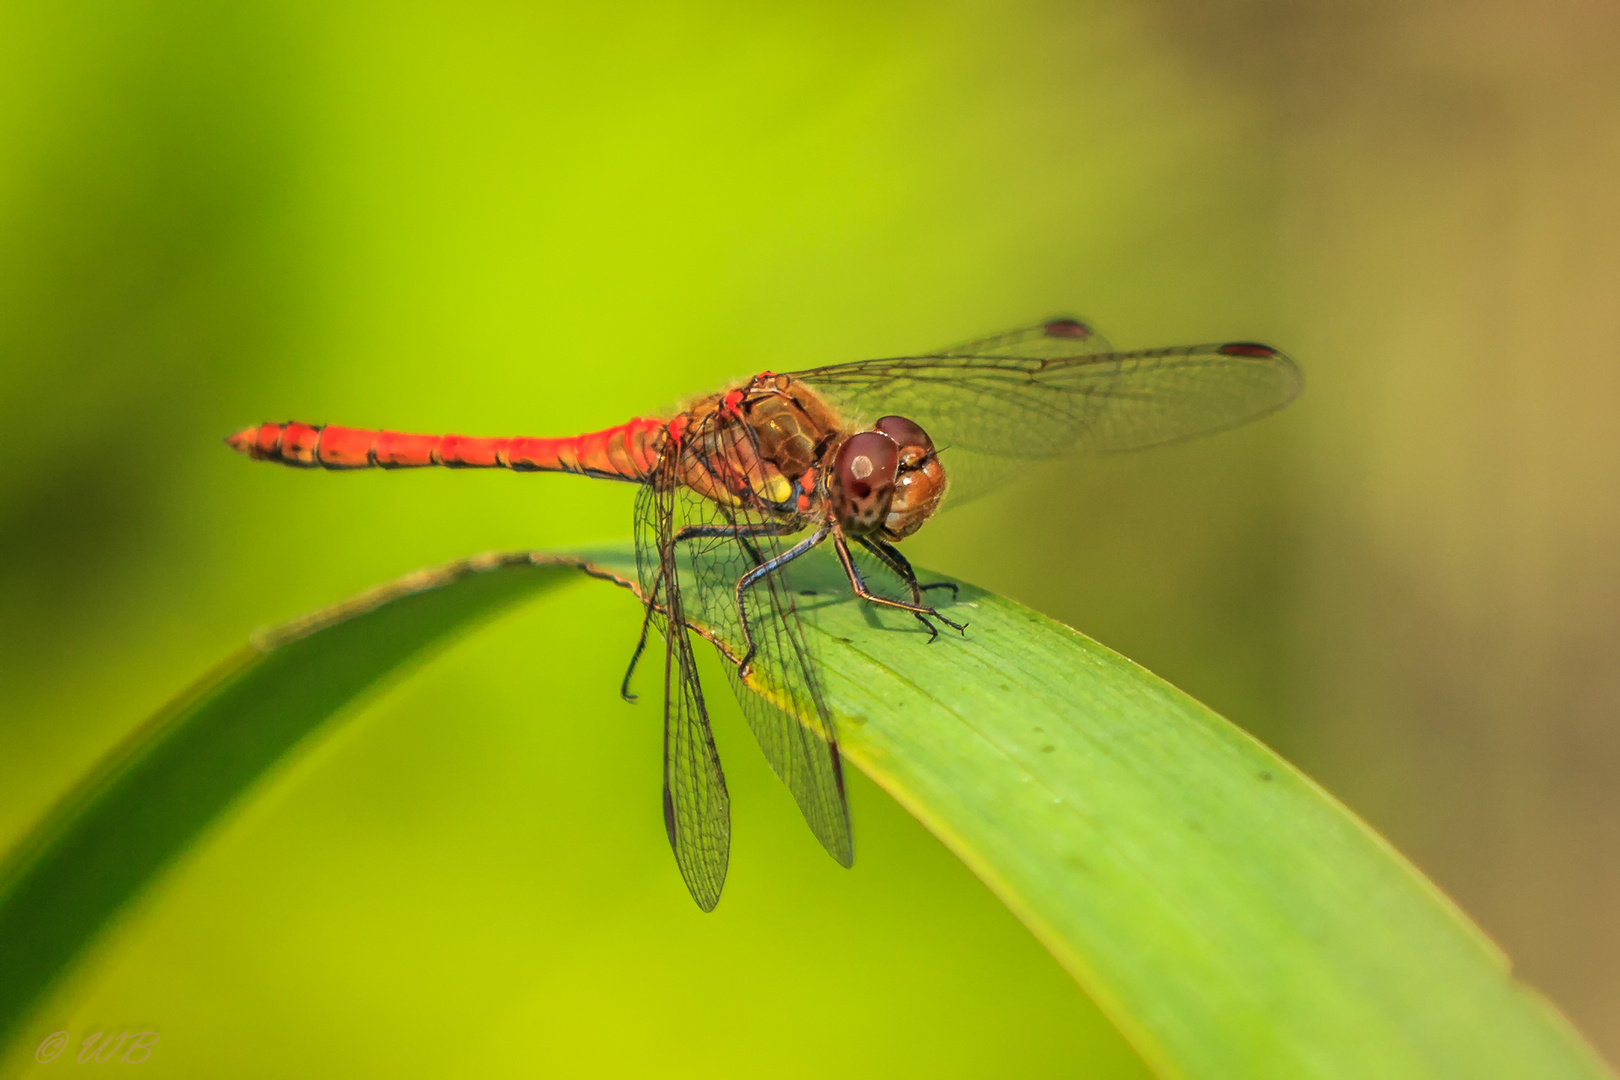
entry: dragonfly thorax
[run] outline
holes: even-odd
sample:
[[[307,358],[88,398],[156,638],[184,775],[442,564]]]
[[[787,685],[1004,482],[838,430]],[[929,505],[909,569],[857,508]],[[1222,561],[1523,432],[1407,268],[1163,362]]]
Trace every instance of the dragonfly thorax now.
[[[671,425],[679,458],[678,481],[719,505],[738,508],[802,528],[821,515],[824,489],[823,464],[834,450],[843,430],[835,413],[812,392],[785,375],[758,375],[743,387],[699,401]]]

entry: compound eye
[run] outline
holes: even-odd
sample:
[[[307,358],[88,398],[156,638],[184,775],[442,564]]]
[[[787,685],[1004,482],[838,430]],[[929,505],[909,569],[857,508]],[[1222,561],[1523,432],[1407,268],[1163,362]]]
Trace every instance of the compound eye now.
[[[918,424],[907,418],[890,414],[879,419],[875,426],[877,431],[889,437],[900,447],[922,447],[930,452],[933,448],[933,444],[929,436]]]
[[[890,437],[880,432],[867,432],[854,435],[845,442],[838,455],[835,466],[838,479],[846,496],[857,502],[867,500],[876,492],[880,493],[892,487],[899,462],[899,449]]]
[[[838,451],[830,484],[831,508],[840,525],[852,535],[863,536],[880,529],[893,501],[900,452],[893,440],[881,432],[864,432],[850,437]]]

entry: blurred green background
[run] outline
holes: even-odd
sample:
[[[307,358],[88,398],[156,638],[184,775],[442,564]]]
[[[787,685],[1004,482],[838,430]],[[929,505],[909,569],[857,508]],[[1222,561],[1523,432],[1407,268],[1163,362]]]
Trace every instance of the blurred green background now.
[[[1284,415],[1219,439],[1140,456],[1036,470],[1027,484],[940,518],[907,546],[916,561],[1021,599],[1140,660],[1277,747],[1379,828],[1461,903],[1611,1059],[1620,1056],[1620,662],[1620,13],[1583,0],[811,4],[807,6],[195,3],[0,3],[0,648],[0,842],[10,843],[106,748],[252,632],[420,566],[491,548],[580,547],[628,535],[632,490],[565,477],[446,473],[327,475],[251,466],[219,445],[224,433],[269,418],[492,434],[569,434],[650,412],[754,371],[916,351],[1068,311],[1091,318],[1123,348],[1249,337],[1290,350],[1307,370],[1308,394]],[[156,1075],[1145,1075],[1129,1049],[1016,921],[935,841],[862,777],[851,784],[860,859],[847,873],[821,853],[709,670],[736,818],[732,873],[719,912],[705,918],[687,898],[661,831],[657,707],[616,698],[638,611],[616,590],[585,584],[494,624],[385,694],[264,786],[127,917],[41,1011],[17,1064],[48,1031],[157,1030]]]

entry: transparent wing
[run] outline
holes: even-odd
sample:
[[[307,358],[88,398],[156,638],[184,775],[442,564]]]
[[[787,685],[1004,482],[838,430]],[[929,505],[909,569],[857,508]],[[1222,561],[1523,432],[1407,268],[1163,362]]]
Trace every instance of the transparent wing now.
[[[853,419],[869,422],[886,413],[907,416],[927,430],[940,450],[954,489],[963,475],[991,478],[1016,471],[1018,460],[1053,458],[1079,451],[1105,453],[1144,449],[1224,430],[1278,410],[1298,395],[1303,379],[1291,358],[1265,345],[1237,342],[1124,352],[1111,351],[1100,335],[1078,320],[1059,319],[927,355],[857,362],[792,373]]]
[[[851,829],[834,727],[818,678],[816,661],[808,643],[794,599],[790,564],[764,576],[742,595],[755,650],[748,681],[740,679],[736,665],[748,648],[736,595],[738,582],[752,570],[782,556],[790,545],[773,518],[746,503],[723,506],[683,488],[678,497],[676,544],[682,570],[696,586],[686,593],[688,615],[711,629],[740,706],[771,768],[790,790],[812,832],[835,859],[847,867],[854,861]]]
[[[785,568],[764,577],[746,597],[757,651],[747,686],[739,676],[737,666],[727,663],[726,669],[739,704],[773,771],[788,787],[813,833],[833,858],[846,868],[854,864],[853,840],[839,753],[830,714],[817,678],[817,669],[795,607],[789,569]]]
[[[968,341],[941,350],[935,355],[955,357],[974,356],[1011,356],[1045,358],[1105,353],[1113,351],[1107,339],[1086,321],[1067,316],[1053,318],[1035,326],[1022,328]]]
[[[730,833],[729,797],[710,728],[687,627],[687,611],[670,541],[676,500],[671,470],[665,466],[638,496],[636,519],[638,570],[646,593],[664,613],[654,618],[665,641],[663,810],[667,833],[680,871],[695,901],[705,911],[712,911],[719,900],[728,868]]]

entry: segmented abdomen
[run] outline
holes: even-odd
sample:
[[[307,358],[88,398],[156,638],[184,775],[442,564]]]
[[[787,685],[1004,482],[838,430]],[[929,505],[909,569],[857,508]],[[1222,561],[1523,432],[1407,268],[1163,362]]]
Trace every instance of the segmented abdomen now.
[[[418,467],[506,468],[518,471],[568,472],[596,477],[643,481],[654,471],[664,440],[666,422],[641,418],[594,433],[562,438],[478,438],[455,435],[414,435],[388,431],[295,423],[268,423],[239,432],[225,440],[231,447],[253,458],[301,467],[337,470]]]

